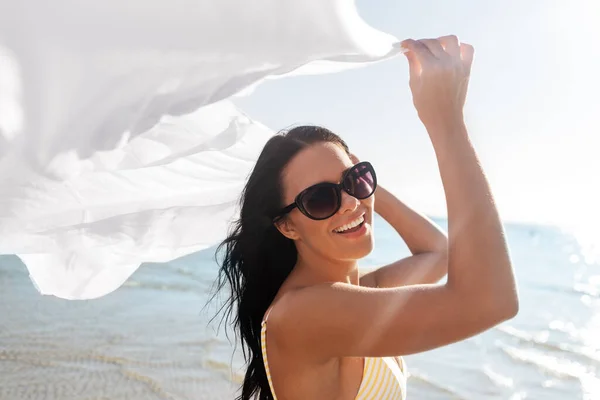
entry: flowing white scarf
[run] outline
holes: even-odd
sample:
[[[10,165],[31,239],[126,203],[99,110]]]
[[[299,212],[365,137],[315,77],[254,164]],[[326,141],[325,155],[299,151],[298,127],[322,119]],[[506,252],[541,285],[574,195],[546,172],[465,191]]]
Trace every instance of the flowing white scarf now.
[[[62,0],[0,0],[0,254],[17,254],[26,265],[40,293],[71,299],[98,298],[118,288],[144,262],[164,262],[210,247],[223,238],[236,211],[236,203],[245,180],[271,130],[241,113],[227,99],[268,78],[296,74],[333,72],[390,57],[400,52],[393,45],[398,39],[371,28],[360,19],[352,0],[110,0],[98,1]]]

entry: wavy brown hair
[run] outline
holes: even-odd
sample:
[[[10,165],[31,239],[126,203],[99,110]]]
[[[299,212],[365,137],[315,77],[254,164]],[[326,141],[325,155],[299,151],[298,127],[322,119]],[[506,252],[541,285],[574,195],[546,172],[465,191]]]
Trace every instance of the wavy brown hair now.
[[[221,310],[227,325],[232,326],[236,337],[241,339],[243,353],[247,367],[241,393],[236,400],[249,400],[255,398],[262,400],[273,399],[269,386],[262,357],[261,344],[261,322],[266,311],[275,297],[279,289],[294,267],[297,260],[297,252],[294,242],[281,234],[274,225],[273,220],[284,206],[283,195],[282,172],[291,159],[303,149],[316,143],[329,142],[341,146],[349,155],[348,146],[341,138],[326,128],[315,126],[299,126],[288,131],[277,134],[266,143],[249,177],[240,199],[241,210],[239,219],[233,223],[229,234],[217,249],[217,257],[220,267],[216,285],[217,293],[228,287],[228,296]]]

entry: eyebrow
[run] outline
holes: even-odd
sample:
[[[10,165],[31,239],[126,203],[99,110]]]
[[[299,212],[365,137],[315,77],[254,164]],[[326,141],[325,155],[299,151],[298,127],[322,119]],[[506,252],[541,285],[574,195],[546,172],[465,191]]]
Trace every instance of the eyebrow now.
[[[351,166],[342,171],[340,175],[339,180],[336,182],[321,181],[306,187],[306,188],[302,190],[302,191],[307,189],[313,186],[323,183],[334,183],[338,184],[341,183],[342,179],[346,173],[354,167],[354,166],[355,165]]]

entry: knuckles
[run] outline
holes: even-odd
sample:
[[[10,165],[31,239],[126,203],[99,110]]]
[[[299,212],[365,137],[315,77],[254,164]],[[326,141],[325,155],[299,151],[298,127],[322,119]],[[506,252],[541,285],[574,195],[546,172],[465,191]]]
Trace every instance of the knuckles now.
[[[421,66],[421,70],[420,77],[411,77],[417,80],[424,77],[448,79],[454,79],[468,76],[469,65],[474,51],[474,47],[467,43],[460,43],[458,36],[454,35],[449,35],[434,39],[409,40],[415,52]],[[435,52],[436,56],[428,50],[427,42],[430,47],[435,40],[442,48],[451,46],[460,47],[460,53],[448,52],[444,50],[443,52]]]
[[[422,70],[421,75],[430,76],[453,76],[462,74],[464,68],[462,62],[459,58],[447,57],[443,59],[438,59],[426,64],[422,65]]]
[[[452,44],[458,46],[460,42],[458,36],[454,35],[448,35],[438,38],[438,40],[443,44]]]

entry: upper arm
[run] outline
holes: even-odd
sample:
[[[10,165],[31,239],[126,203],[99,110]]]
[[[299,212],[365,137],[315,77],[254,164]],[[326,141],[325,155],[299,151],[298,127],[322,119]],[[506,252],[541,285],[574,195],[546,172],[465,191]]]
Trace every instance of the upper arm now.
[[[360,277],[360,286],[386,288],[411,285],[437,283],[447,274],[447,251],[440,251],[438,252],[426,252],[407,257],[385,266],[379,268]]]
[[[278,324],[279,336],[285,344],[317,359],[347,356],[361,356],[372,357],[405,355],[428,350],[469,337],[491,327],[509,316],[500,314],[497,305],[483,294],[477,294],[479,299],[469,298],[446,285],[419,285],[389,289],[374,289],[339,283],[314,286],[289,294],[279,309]]]

